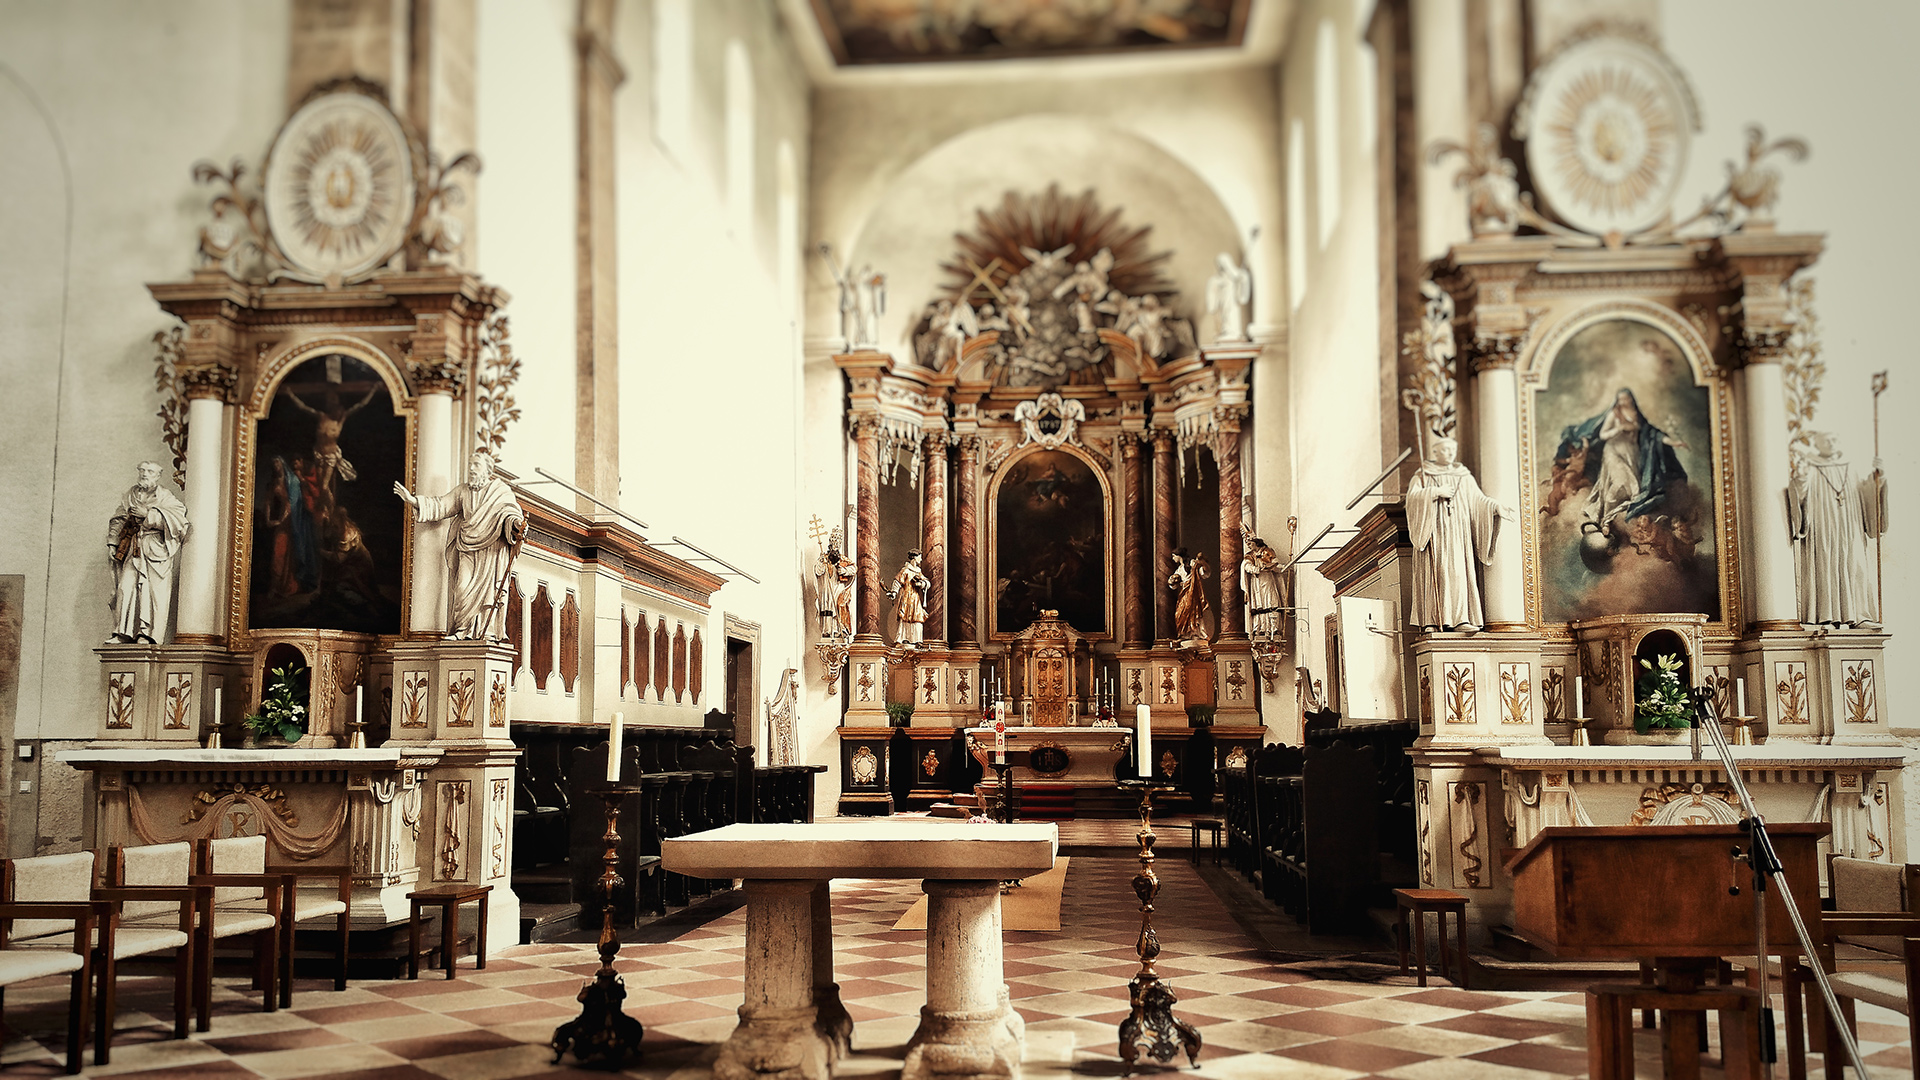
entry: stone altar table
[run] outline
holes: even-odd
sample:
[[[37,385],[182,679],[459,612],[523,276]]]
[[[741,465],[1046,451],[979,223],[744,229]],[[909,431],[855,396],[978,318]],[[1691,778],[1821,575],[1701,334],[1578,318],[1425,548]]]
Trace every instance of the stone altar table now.
[[[1033,781],[1109,787],[1116,786],[1115,769],[1122,757],[1132,752],[1133,731],[1124,727],[1018,726],[1010,725],[1006,729],[1007,757],[1015,785]],[[994,729],[990,726],[967,728],[969,753],[984,767],[989,782],[993,775]]]
[[[745,879],[747,898],[745,996],[738,1025],[713,1066],[718,1080],[822,1080],[850,1045],[851,1029],[833,980],[828,881],[835,877],[922,878],[929,897],[927,1001],[903,1063],[902,1080],[1020,1077],[1025,1025],[1010,1005],[1002,968],[1000,880],[1036,875],[1052,867],[1059,842],[1054,824],[966,824],[876,821],[854,823],[737,824],[662,842],[663,866],[689,876]]]

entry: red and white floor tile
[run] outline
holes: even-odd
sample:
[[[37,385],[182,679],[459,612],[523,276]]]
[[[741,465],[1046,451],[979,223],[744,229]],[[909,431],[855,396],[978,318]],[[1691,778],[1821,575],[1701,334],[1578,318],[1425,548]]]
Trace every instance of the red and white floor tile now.
[[[1156,865],[1163,884],[1157,922],[1164,948],[1159,969],[1180,995],[1175,1014],[1198,1026],[1206,1042],[1195,1075],[1216,1080],[1333,1080],[1378,1075],[1405,1080],[1476,1080],[1585,1075],[1584,1007],[1578,993],[1461,991],[1440,983],[1425,989],[1375,963],[1275,964],[1180,855],[1180,844]],[[553,1064],[547,1042],[556,1026],[577,1013],[574,995],[598,965],[589,945],[513,947],[479,973],[463,963],[458,979],[354,983],[342,993],[321,981],[301,981],[292,1010],[260,1014],[242,979],[220,980],[213,1031],[180,1042],[167,1038],[167,979],[127,980],[112,1066],[87,1073],[129,1078],[281,1078],[324,1076],[332,1080],[475,1080],[602,1075]],[[1064,891],[1061,933],[1007,933],[1005,971],[1015,1005],[1027,1021],[1026,1075],[1030,1080],[1119,1075],[1116,1028],[1127,1012],[1126,983],[1139,966],[1132,947],[1139,923],[1128,882],[1138,865],[1129,858],[1076,856]],[[705,1080],[715,1048],[733,1029],[742,992],[744,911],[737,909],[665,944],[626,945],[617,963],[630,989],[626,1008],[646,1025],[645,1053],[627,1075],[665,1080]],[[856,1053],[835,1074],[883,1080],[896,1076],[924,996],[924,934],[890,929],[920,894],[916,882],[847,880],[835,883],[836,976],[854,1021]],[[13,1076],[60,1076],[65,985],[47,980],[8,988],[5,1064]],[[1909,1068],[1904,1017],[1862,1005],[1862,1033],[1870,1062],[1895,1075]],[[1659,1076],[1658,1050],[1651,1033],[1640,1034],[1640,1076]],[[1069,829],[1083,844],[1121,826],[1128,823]]]

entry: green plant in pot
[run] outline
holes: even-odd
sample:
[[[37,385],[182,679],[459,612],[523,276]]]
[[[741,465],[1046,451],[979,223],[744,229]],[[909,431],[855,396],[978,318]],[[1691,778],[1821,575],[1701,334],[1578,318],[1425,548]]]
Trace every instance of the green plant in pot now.
[[[910,725],[910,720],[915,708],[914,703],[891,702],[886,705],[890,725],[896,727],[905,727]]]
[[[1660,654],[1651,661],[1642,658],[1639,663],[1644,672],[1635,684],[1635,731],[1642,735],[1654,730],[1686,729],[1692,727],[1693,705],[1687,690],[1681,683],[1680,674],[1683,667],[1681,660],[1675,654]]]
[[[255,745],[277,741],[288,744],[296,742],[307,733],[307,708],[303,701],[306,671],[290,664],[270,670],[269,679],[257,710],[243,717],[242,723]]]

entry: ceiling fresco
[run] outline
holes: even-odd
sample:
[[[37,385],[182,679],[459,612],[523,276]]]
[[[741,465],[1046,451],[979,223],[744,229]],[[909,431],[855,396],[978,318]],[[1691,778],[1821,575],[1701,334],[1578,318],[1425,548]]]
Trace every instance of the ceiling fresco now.
[[[1243,38],[1249,0],[812,0],[812,6],[836,63],[849,65],[1159,52],[1173,49],[1239,46]]]

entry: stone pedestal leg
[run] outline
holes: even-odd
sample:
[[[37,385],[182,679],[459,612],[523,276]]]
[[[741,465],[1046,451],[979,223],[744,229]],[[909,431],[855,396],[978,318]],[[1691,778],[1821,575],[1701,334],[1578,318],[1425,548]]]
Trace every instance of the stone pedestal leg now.
[[[740,1023],[722,1047],[711,1071],[716,1080],[826,1080],[829,1074],[829,1045],[817,1030],[814,990],[813,893],[817,883],[810,880],[748,880],[745,964],[745,999],[739,1010]]]
[[[834,979],[830,887],[828,880],[814,883],[811,898],[812,930],[812,968],[816,1014],[816,1030],[828,1046],[831,1060],[836,1061],[850,1055],[853,1021],[843,1006],[838,985]]]
[[[929,898],[927,945],[927,1003],[922,1010],[921,1023],[910,1041],[901,1074],[902,1080],[972,1080],[991,1077],[1020,1080],[1025,1027],[1012,1009],[1003,976],[1001,907],[998,881],[927,880],[923,886]]]

